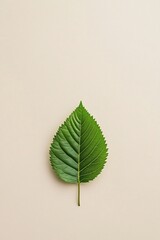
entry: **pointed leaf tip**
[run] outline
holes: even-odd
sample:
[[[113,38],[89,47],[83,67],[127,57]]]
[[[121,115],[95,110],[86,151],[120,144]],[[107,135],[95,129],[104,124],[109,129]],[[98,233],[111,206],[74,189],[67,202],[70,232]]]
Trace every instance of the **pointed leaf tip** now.
[[[82,101],[80,101],[79,106],[80,107],[82,107],[83,106]]]

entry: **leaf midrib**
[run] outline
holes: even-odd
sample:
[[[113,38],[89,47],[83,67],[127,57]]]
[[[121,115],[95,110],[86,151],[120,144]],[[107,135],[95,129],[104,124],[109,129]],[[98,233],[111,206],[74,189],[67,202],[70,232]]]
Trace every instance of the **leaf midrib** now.
[[[79,143],[78,158],[78,179],[77,180],[79,184],[80,182],[80,156],[81,152],[80,154],[81,148],[81,137],[82,123],[83,113],[83,109],[82,107],[81,112],[80,127]]]

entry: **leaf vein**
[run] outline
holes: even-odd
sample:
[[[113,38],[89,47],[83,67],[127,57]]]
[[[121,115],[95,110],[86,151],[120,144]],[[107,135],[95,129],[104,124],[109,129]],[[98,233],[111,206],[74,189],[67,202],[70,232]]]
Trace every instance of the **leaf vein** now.
[[[62,159],[52,150],[51,151],[55,156],[55,157],[65,164],[66,165],[70,167],[76,171],[78,170],[75,168],[67,162],[67,163]]]
[[[101,149],[103,150],[98,154],[96,158],[95,158],[90,162],[88,163],[90,164],[88,164],[80,170],[80,172],[84,171],[87,167],[89,167],[92,163],[96,161],[103,152],[105,149]]]
[[[75,148],[66,137],[62,129],[61,130],[61,131],[64,137],[71,147],[72,148],[73,148],[76,153],[78,153],[76,149]]]

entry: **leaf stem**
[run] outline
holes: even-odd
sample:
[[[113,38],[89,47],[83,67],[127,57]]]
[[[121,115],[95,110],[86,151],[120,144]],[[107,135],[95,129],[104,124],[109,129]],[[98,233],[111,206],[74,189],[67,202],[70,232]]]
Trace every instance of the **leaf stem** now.
[[[78,182],[78,206],[80,206],[80,182]]]

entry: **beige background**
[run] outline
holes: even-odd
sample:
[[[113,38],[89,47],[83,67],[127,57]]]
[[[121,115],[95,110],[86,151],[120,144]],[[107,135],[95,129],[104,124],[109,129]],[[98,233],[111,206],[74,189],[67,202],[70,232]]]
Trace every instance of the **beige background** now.
[[[120,0],[44,0],[0,0],[0,7],[0,175],[0,240],[7,240],[132,240],[160,240],[160,235],[160,97],[160,0],[138,0],[132,1]],[[108,142],[109,148],[109,156],[107,165],[100,176],[92,182],[81,187],[81,208],[76,206],[77,186],[63,183],[57,180],[49,165],[48,156],[49,146],[53,136],[58,127],[78,104],[81,99],[89,111],[94,115],[101,126]]]

